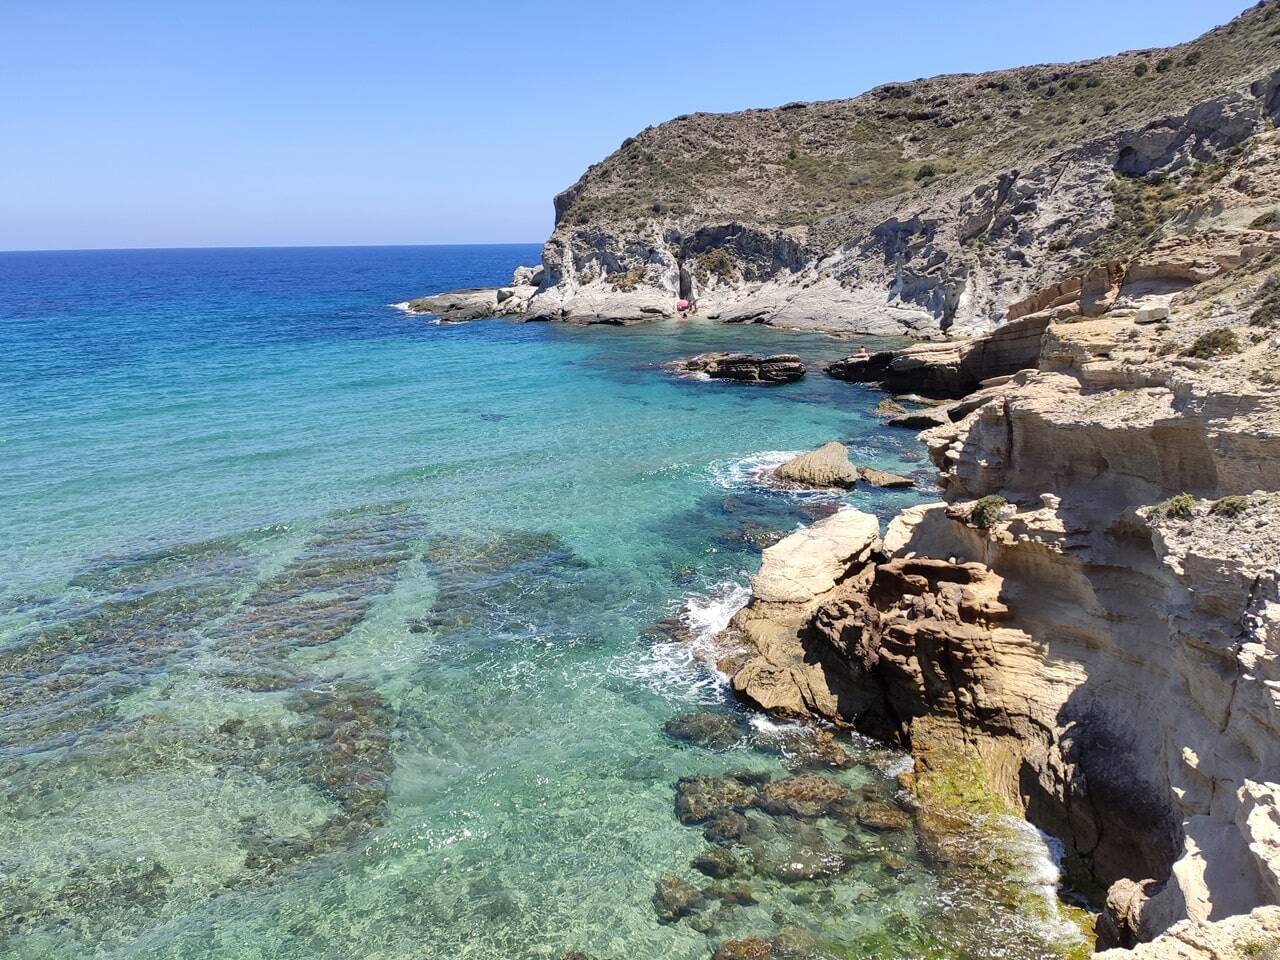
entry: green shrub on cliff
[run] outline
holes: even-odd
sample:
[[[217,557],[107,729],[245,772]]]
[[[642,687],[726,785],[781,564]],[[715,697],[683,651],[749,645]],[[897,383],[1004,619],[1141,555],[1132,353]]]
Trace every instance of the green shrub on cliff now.
[[[1239,339],[1233,330],[1226,328],[1217,328],[1200,335],[1183,353],[1184,357],[1203,359],[1212,359],[1238,353],[1240,349]]]
[[[1184,492],[1168,499],[1157,506],[1156,511],[1166,517],[1184,519],[1188,519],[1194,516],[1196,501],[1190,494]]]
[[[613,273],[606,276],[605,280],[616,292],[632,292],[644,278],[644,270],[639,267],[633,267],[624,272]]]
[[[995,521],[999,512],[1007,503],[1006,499],[999,495],[989,495],[977,500],[970,513],[970,522],[981,529],[988,529]]]
[[[1249,506],[1249,499],[1244,496],[1234,495],[1221,498],[1213,503],[1210,508],[1210,513],[1217,516],[1223,516],[1229,518],[1236,518],[1243,514]]]
[[[732,257],[722,248],[712,248],[702,251],[695,259],[695,273],[700,282],[706,282],[712,275],[728,282],[733,279],[736,271]]]

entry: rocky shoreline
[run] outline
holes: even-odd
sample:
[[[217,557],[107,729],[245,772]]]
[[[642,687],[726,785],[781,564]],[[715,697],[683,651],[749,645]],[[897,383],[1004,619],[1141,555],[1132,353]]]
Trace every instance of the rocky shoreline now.
[[[984,341],[907,350],[837,367],[849,379],[883,376],[897,388],[946,395],[978,388],[940,411],[939,424],[923,434],[945,492],[946,502],[905,510],[882,533],[875,518],[847,509],[767,549],[749,603],[722,637],[723,665],[740,697],[777,717],[817,719],[874,735],[913,751],[919,789],[952,791],[957,770],[978,770],[984,786],[1066,844],[1077,882],[1106,902],[1098,930],[1100,947],[1143,947],[1143,957],[1236,958],[1223,944],[1275,943],[1280,925],[1280,481],[1280,341],[1264,301],[1280,270],[1280,237],[1273,233],[1217,230],[1163,244],[1109,272],[1114,280],[1105,298],[1089,298],[1090,278],[1018,324],[1020,342],[1039,329],[1035,360],[1002,352],[1003,329]]]
[[[830,363],[827,375],[901,396],[877,408],[890,424],[922,430],[945,499],[901,512],[883,530],[876,517],[846,509],[766,548],[749,603],[719,638],[720,662],[739,698],[773,716],[857,730],[911,751],[916,766],[908,786],[924,807],[1014,810],[1064,843],[1073,885],[1096,902],[1098,948],[1132,948],[1144,960],[1246,960],[1280,950],[1280,133],[1280,4],[1265,1],[1191,44],[1078,64],[890,85],[856,99],[717,117],[695,114],[643,132],[562,194],[540,268],[521,268],[506,288],[427,297],[404,306],[449,321],[489,317],[625,324],[673,316],[677,297],[697,297],[700,316],[723,323],[760,323],[832,333],[905,334],[934,341]],[[686,359],[678,372],[775,383],[804,375],[797,358],[726,354]],[[878,480],[825,447],[782,467],[775,479],[833,489]],[[734,781],[732,811],[772,808],[763,784]],[[851,132],[891,177],[869,188],[863,157],[846,154]],[[723,956],[770,956],[776,945],[762,941]],[[949,139],[979,121],[1000,135]],[[659,910],[693,894],[669,884]],[[1068,101],[1081,115],[1049,115]]]

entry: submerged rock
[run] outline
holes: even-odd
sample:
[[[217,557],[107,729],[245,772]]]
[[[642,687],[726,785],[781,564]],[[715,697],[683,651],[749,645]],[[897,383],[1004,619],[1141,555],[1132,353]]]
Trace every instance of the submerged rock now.
[[[848,768],[854,765],[855,759],[836,739],[830,731],[815,727],[794,727],[788,726],[774,733],[759,737],[755,743],[758,748],[780,754],[785,764],[792,769],[817,768]]]
[[[734,809],[717,814],[705,822],[704,835],[709,842],[716,843],[729,843],[739,841],[748,835],[752,827],[746,816]]]
[[[729,851],[721,847],[713,847],[697,855],[692,862],[694,869],[707,876],[717,879],[725,879],[738,871],[739,865],[736,857]]]
[[[683,778],[677,782],[675,808],[677,817],[685,824],[702,823],[717,815],[746,808],[756,800],[757,791],[732,777],[708,775],[697,775]]]
[[[771,944],[758,936],[724,941],[717,948],[713,956],[713,960],[769,960],[773,955]]]
[[[722,714],[701,711],[672,718],[664,724],[663,729],[667,736],[675,740],[714,750],[727,750],[740,743],[746,733],[745,729],[732,718]]]
[[[703,374],[714,379],[728,379],[743,382],[777,384],[797,381],[805,375],[805,367],[798,356],[789,354],[759,356],[737,353],[707,353],[686,358],[674,362],[673,367],[677,372],[689,374]]]
[[[705,897],[699,889],[686,881],[673,876],[664,876],[656,882],[653,903],[660,923],[671,924],[705,906]]]
[[[828,814],[834,805],[847,797],[847,791],[843,786],[823,776],[808,774],[788,778],[766,785],[760,792],[755,802],[760,808],[773,815],[810,819]]]
[[[895,831],[907,829],[911,823],[911,816],[893,804],[876,801],[864,801],[854,805],[853,816],[857,823],[866,828],[877,831]]]

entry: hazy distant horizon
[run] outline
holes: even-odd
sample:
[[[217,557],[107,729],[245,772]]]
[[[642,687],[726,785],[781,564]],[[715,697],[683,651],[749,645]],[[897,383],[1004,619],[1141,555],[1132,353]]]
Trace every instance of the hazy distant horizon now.
[[[0,19],[0,80],[11,93],[4,120],[6,147],[0,158],[0,250],[160,249],[225,247],[389,245],[542,242],[552,227],[552,197],[635,132],[678,115],[851,97],[883,82],[1105,56],[1127,49],[1183,43],[1242,12],[1244,0],[1092,0],[1040,9],[1011,0],[991,0],[975,12],[941,0],[925,0],[908,19],[872,4],[850,16],[849,5],[823,0],[779,17],[770,5],[711,2],[693,9],[659,0],[640,19],[627,9],[551,1],[532,16],[510,1],[442,9],[390,0],[371,7],[323,9],[293,1],[262,7],[243,1],[180,9],[152,0],[93,5],[61,0],[16,0]]]

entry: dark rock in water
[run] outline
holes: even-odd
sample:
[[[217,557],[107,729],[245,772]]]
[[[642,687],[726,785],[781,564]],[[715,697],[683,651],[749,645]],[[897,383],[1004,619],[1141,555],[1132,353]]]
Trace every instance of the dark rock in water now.
[[[720,887],[713,888],[713,895],[719,898],[726,905],[750,906],[758,902],[750,886],[745,883],[735,883]]]
[[[767,812],[774,815],[810,819],[828,814],[836,803],[846,798],[847,792],[843,786],[825,777],[809,774],[787,778],[770,784],[761,789],[755,803]]]
[[[853,756],[839,743],[831,732],[820,728],[812,727],[799,728],[788,727],[773,733],[759,737],[755,745],[763,750],[780,754],[784,762],[790,769],[823,768],[850,768],[855,762]]]
[[[804,929],[792,926],[781,928],[772,941],[773,955],[781,960],[811,960],[820,954],[820,947],[815,937]]]
[[[560,960],[596,960],[591,955],[580,951],[572,951],[565,953]]]
[[[751,829],[751,824],[745,815],[734,810],[730,810],[715,815],[708,820],[704,828],[704,835],[708,841],[719,844],[737,842],[747,836]]]
[[[695,633],[683,616],[679,614],[674,614],[652,625],[648,632],[652,636],[682,643],[691,643],[695,638]]]
[[[695,775],[678,780],[675,807],[677,817],[685,824],[702,823],[719,814],[748,807],[756,799],[757,791],[731,777],[708,775]]]
[[[817,521],[833,515],[842,508],[841,502],[833,499],[822,499],[820,500],[812,500],[799,504],[797,508],[798,512],[811,521]]]
[[[732,718],[721,714],[704,711],[700,711],[673,718],[664,723],[663,729],[667,736],[675,740],[696,745],[713,750],[727,750],[739,743],[746,734],[745,729]]]
[[[736,873],[739,868],[739,864],[735,856],[726,849],[719,847],[713,847],[697,855],[691,865],[699,872],[716,879],[724,879]]]
[[[787,354],[760,357],[746,354],[730,353],[707,353],[686,358],[674,362],[672,366],[678,372],[687,374],[699,373],[715,379],[728,379],[743,382],[774,384],[791,382],[801,379],[805,374],[805,367],[798,356]]]
[[[706,899],[700,890],[688,882],[674,876],[664,876],[656,882],[653,903],[660,923],[673,923],[703,907]]]
[[[797,845],[772,858],[766,859],[761,868],[770,876],[787,884],[833,878],[850,868],[852,860],[841,851],[820,846]]]
[[[717,536],[717,540],[729,546],[735,546],[745,545],[759,549],[763,549],[780,541],[785,536],[783,532],[753,521],[747,521]]]
[[[729,772],[727,775],[744,785],[757,787],[768,783],[772,778],[771,774],[766,771],[762,771],[743,769]]]
[[[876,857],[884,868],[892,873],[897,874],[907,870],[909,863],[906,857],[894,851],[885,849],[880,849],[875,852]]]
[[[769,942],[759,937],[748,937],[748,938],[728,940],[721,943],[714,952],[712,960],[769,960],[773,955],[772,948]]]
[[[860,825],[875,831],[892,831],[903,830],[910,826],[911,820],[909,815],[893,804],[875,801],[865,801],[855,805],[853,815]]]
[[[930,807],[921,807],[914,812],[917,844],[921,854],[927,861],[940,866],[964,865],[976,858],[970,836],[966,836],[973,827],[965,817]]]

